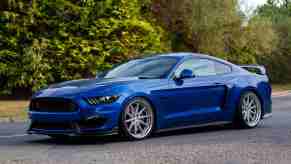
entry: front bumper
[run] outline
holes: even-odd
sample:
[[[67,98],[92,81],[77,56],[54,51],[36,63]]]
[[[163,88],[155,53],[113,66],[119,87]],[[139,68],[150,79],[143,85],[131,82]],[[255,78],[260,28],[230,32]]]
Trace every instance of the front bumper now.
[[[59,125],[50,123],[48,124],[52,126],[50,127],[46,127],[46,128],[35,125],[37,123],[31,123],[29,128],[27,131],[28,134],[32,134],[51,135],[59,135],[78,136],[87,136],[106,135],[111,135],[118,134],[118,127],[111,129],[112,130],[97,129],[91,128],[93,129],[82,129],[82,128],[79,123],[67,123],[68,127],[69,128],[60,128],[57,126],[54,127],[54,125]],[[41,125],[40,123],[37,124]]]
[[[83,102],[79,102],[79,108],[77,112],[66,112],[68,113],[62,112],[56,113],[40,112],[29,111],[30,125],[26,132],[29,134],[55,135],[67,135],[71,136],[90,135],[101,135],[116,134],[118,131],[118,125],[119,115],[121,110],[121,106],[118,102],[111,104],[107,105],[91,106]]]

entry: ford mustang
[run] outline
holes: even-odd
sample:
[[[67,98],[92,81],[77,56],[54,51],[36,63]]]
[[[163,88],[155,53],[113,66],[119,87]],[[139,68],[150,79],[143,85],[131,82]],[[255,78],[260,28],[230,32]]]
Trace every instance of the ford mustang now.
[[[29,112],[30,124],[28,134],[42,134],[57,138],[66,136],[83,135],[105,135],[118,133],[130,139],[137,140],[145,138],[156,132],[195,127],[222,124],[232,124],[242,128],[254,128],[265,118],[271,116],[271,89],[264,66],[251,65],[239,66],[223,60],[207,55],[188,53],[171,53],[133,60],[115,67],[96,76],[96,78],[69,81],[52,85],[35,93],[30,101]]]

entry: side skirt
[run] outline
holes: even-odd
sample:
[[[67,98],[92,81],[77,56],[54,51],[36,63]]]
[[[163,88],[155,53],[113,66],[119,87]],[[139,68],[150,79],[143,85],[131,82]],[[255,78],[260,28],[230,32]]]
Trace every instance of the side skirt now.
[[[231,123],[231,121],[220,121],[218,122],[214,122],[202,124],[192,125],[177,127],[174,128],[160,129],[155,132],[157,133],[170,131],[179,130],[188,129],[192,128],[201,127],[213,126],[218,125],[222,125]]]

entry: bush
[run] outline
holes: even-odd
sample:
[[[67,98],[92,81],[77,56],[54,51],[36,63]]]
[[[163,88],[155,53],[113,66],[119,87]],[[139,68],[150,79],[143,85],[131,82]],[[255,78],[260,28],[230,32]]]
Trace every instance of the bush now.
[[[146,54],[159,52],[168,50],[167,43],[163,41],[166,34],[150,17],[150,1],[134,0],[59,0],[55,1],[47,0],[5,0],[0,2],[0,80],[1,94],[9,94],[13,90],[19,88],[28,88],[34,91],[51,83],[73,79],[84,78],[94,76],[96,72],[109,68],[113,64],[141,54]]]

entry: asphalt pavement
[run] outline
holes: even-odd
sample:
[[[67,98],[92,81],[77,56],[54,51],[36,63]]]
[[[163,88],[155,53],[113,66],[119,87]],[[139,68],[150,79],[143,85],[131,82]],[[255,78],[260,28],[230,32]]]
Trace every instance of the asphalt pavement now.
[[[121,139],[117,136],[98,137],[86,138],[75,138],[64,141],[56,141],[45,136],[29,135],[25,135],[26,123],[0,123],[0,163],[9,164],[38,164],[43,163],[56,164],[82,164],[109,163],[123,164],[127,163],[142,164],[160,164],[164,163],[171,164],[180,164],[184,163],[195,164],[275,164],[291,164],[291,95],[285,95],[273,98],[273,117],[263,121],[258,128],[241,130],[223,126],[206,127],[175,131],[157,134],[150,138],[145,140],[132,142]]]

